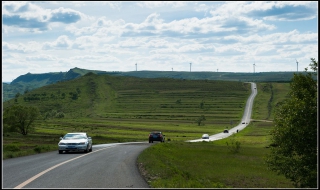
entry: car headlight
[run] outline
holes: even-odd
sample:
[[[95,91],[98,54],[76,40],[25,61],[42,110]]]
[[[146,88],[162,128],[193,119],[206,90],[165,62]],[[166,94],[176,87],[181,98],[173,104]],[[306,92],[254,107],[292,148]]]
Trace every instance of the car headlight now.
[[[87,143],[85,142],[80,142],[79,145],[85,145]]]
[[[59,142],[59,145],[67,145],[65,143],[61,142]]]

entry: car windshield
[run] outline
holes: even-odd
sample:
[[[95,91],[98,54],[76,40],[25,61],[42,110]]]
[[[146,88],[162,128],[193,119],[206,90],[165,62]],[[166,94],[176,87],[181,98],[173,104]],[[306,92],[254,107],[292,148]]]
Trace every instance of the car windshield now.
[[[63,139],[86,139],[86,137],[82,134],[66,134]]]

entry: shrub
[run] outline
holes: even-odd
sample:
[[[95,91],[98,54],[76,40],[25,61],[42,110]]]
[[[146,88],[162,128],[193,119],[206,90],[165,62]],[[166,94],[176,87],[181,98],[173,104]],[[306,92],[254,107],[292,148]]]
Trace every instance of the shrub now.
[[[20,151],[20,149],[18,145],[10,144],[8,145],[4,145],[3,148],[5,151],[10,151],[15,152]]]
[[[228,141],[226,142],[227,146],[230,151],[230,152],[235,153],[239,153],[240,151],[241,145],[240,147],[241,143],[240,142],[235,140],[235,135],[234,133],[230,139],[231,142],[229,144]]]
[[[41,146],[37,145],[34,149],[35,152],[39,153],[44,152],[48,152],[46,151],[50,150],[50,148],[47,144],[47,146],[39,145]]]

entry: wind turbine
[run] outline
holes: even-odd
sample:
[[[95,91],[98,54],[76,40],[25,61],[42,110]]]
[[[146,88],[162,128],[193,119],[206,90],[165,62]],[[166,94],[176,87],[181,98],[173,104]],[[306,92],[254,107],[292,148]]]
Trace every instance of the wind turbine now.
[[[191,64],[193,63],[190,63],[190,73],[191,71]]]
[[[135,64],[136,68],[136,72],[137,70],[137,63]]]
[[[252,73],[255,73],[255,61],[253,65],[254,72]]]
[[[296,59],[297,67],[297,73],[298,71],[298,61]]]

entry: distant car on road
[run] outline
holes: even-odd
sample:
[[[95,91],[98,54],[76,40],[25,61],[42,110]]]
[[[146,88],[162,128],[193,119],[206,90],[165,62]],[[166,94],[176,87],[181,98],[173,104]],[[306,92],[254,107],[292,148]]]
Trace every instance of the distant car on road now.
[[[209,135],[207,134],[203,134],[202,137],[202,139],[209,139]]]
[[[156,141],[165,142],[165,135],[162,134],[162,132],[156,131],[152,132],[149,134],[149,143],[153,143],[153,141]]]
[[[245,124],[244,120],[242,123],[243,124]]]
[[[62,154],[64,150],[66,152],[73,151],[84,151],[85,153],[93,151],[92,150],[92,138],[87,136],[87,133],[80,132],[78,133],[67,133],[64,137],[60,137],[60,141],[58,144],[59,150],[59,154]]]
[[[229,133],[228,129],[224,129],[223,133]]]

